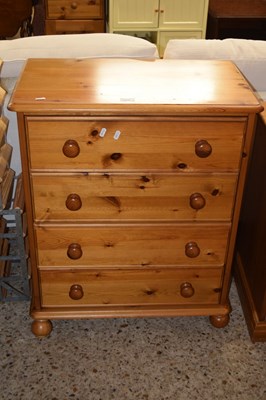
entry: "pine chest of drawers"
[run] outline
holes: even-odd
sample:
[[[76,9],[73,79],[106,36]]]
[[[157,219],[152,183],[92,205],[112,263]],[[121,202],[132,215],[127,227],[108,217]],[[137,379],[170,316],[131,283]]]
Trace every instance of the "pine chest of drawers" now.
[[[193,63],[185,61],[143,61],[115,60],[29,60],[9,106],[18,116],[23,173],[29,229],[32,276],[32,332],[39,337],[51,333],[53,319],[81,318],[201,315],[209,316],[213,326],[222,327],[228,323],[230,310],[228,295],[230,285],[232,260],[240,206],[247,167],[252,144],[256,113],[261,110],[260,104],[235,66],[229,62],[198,61]]]
[[[44,0],[45,8],[45,34],[52,34],[87,33],[100,33],[105,32],[105,0],[81,0],[77,1],[73,0]]]

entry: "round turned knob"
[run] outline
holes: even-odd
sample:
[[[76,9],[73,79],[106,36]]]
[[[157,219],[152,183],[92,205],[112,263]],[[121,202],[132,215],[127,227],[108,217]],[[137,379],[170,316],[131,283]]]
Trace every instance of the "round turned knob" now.
[[[79,243],[73,243],[68,246],[67,256],[69,257],[69,258],[74,260],[77,259],[81,258],[83,254],[82,249]]]
[[[113,153],[110,157],[111,159],[115,161],[119,160],[122,156],[122,154],[120,153]]]
[[[198,210],[202,209],[205,206],[206,202],[204,197],[199,193],[193,193],[190,197],[190,205],[193,209]]]
[[[80,196],[76,194],[70,194],[67,198],[65,203],[67,208],[71,211],[76,211],[80,209],[82,205],[82,202]]]
[[[193,296],[195,291],[194,290],[193,286],[189,282],[185,282],[181,284],[180,289],[181,296],[185,298],[189,298]]]
[[[71,286],[69,292],[69,297],[74,300],[78,300],[82,298],[84,295],[83,289],[81,285],[75,284]]]
[[[200,253],[200,249],[197,244],[196,242],[190,242],[186,244],[185,248],[185,252],[186,256],[190,258],[194,258],[198,256]]]
[[[71,5],[71,7],[73,10],[77,9],[78,6],[76,2],[72,2]]]
[[[199,140],[195,145],[195,152],[197,156],[201,158],[205,158],[209,156],[212,152],[212,146],[207,142],[209,141],[203,140]]]
[[[64,145],[62,149],[64,155],[69,158],[74,158],[78,156],[80,152],[80,148],[77,142],[78,141],[72,140],[67,140]]]

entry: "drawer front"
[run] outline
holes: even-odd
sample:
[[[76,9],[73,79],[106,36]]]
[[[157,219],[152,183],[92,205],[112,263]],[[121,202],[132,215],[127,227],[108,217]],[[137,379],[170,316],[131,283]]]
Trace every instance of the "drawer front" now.
[[[197,265],[202,267],[211,266],[220,266],[224,265],[230,225],[188,224],[149,224],[143,225],[139,224],[125,225],[89,226],[52,226],[47,225],[36,227],[36,233],[38,252],[38,261],[40,266],[103,266],[140,267],[176,265],[189,266]]]
[[[51,174],[33,174],[32,177],[35,208],[35,219],[39,221],[74,220],[100,220],[170,220],[219,220],[227,221],[231,219],[237,176],[236,174],[223,174],[207,176],[203,174],[193,176],[181,174],[147,174],[143,175],[133,174],[61,174],[60,176]]]
[[[71,0],[46,0],[46,18],[51,19],[71,19],[103,18],[104,13],[103,12],[103,0],[77,0],[79,1]]]
[[[218,304],[221,290],[221,269],[217,268],[211,269],[212,268],[199,271],[193,269],[185,271],[177,269],[129,270],[121,270],[117,269],[109,270],[87,270],[74,272],[68,271],[40,271],[42,304],[44,306],[70,306],[77,307],[82,305],[91,306],[133,305],[164,304],[182,305],[183,304]]]
[[[105,32],[105,25],[104,20],[86,20],[46,20],[45,25],[45,32],[47,35],[52,34],[64,34],[85,33],[101,33]]]
[[[85,171],[98,170],[132,170],[167,169],[184,172],[203,171],[211,171],[218,168],[227,171],[237,171],[239,168],[243,137],[245,126],[244,119],[237,121],[223,119],[222,121],[187,121],[181,120],[169,122],[131,121],[112,121],[66,120],[28,118],[29,152],[32,169],[69,169]]]

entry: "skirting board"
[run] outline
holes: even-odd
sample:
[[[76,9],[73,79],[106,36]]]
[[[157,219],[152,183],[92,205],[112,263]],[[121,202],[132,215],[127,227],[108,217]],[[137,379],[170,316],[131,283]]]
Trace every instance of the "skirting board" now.
[[[261,342],[266,341],[266,321],[260,321],[257,314],[256,310],[246,277],[241,258],[239,254],[240,253],[236,253],[234,267],[234,276],[238,292],[243,310],[249,332],[252,342]]]

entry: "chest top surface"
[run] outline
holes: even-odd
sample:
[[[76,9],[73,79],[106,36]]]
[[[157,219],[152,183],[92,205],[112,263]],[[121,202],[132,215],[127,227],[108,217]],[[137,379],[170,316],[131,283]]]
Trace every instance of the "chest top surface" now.
[[[18,83],[9,105],[10,110],[21,112],[35,112],[39,113],[56,112],[64,113],[75,110],[91,112],[100,112],[109,111],[141,114],[146,113],[154,114],[158,113],[195,112],[208,114],[213,112],[224,114],[238,111],[245,112],[257,112],[261,110],[260,103],[235,65],[229,61],[207,61],[165,60],[147,61],[128,59],[29,59]]]

